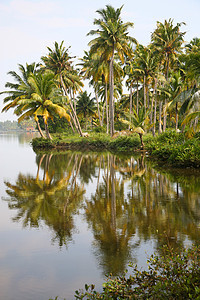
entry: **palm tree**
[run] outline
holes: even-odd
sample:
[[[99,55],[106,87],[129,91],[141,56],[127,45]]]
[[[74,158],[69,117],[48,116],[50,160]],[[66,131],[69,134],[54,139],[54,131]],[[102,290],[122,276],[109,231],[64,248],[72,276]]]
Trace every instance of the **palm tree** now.
[[[29,98],[25,96],[20,98],[17,102],[17,106],[15,110],[15,113],[20,116],[18,120],[19,122],[25,119],[27,119],[32,115],[38,124],[38,115],[43,117],[47,138],[51,139],[51,137],[48,128],[48,120],[49,118],[53,119],[55,113],[61,117],[65,117],[69,122],[71,117],[67,114],[62,101],[62,91],[57,88],[54,77],[54,74],[48,72],[43,74],[40,73],[36,74],[30,74],[28,80],[29,85],[31,88],[32,92]]]
[[[144,107],[140,109],[138,115],[135,109],[134,108],[132,114],[127,114],[129,113],[124,114],[130,119],[130,121],[121,119],[121,122],[125,124],[129,125],[130,129],[132,129],[132,132],[134,132],[138,134],[140,138],[141,145],[141,149],[145,148],[144,147],[143,138],[143,136],[145,132],[149,127],[149,120],[148,116],[150,111],[151,110],[145,111],[145,109]]]
[[[196,125],[198,125],[198,121],[200,116],[200,90],[198,90],[190,97],[189,102],[187,108],[186,115],[182,123],[182,125],[185,125],[194,120],[194,129],[195,127],[200,128]]]
[[[96,115],[95,110],[96,109],[95,104],[95,98],[91,98],[91,94],[89,94],[88,96],[87,91],[83,91],[85,92],[80,93],[78,97],[76,98],[78,99],[77,104],[77,114],[79,115],[83,115],[83,116],[85,120],[86,126],[87,128],[87,116],[89,116]]]
[[[67,96],[69,91],[71,92],[71,90],[75,91],[80,90],[80,87],[83,86],[79,76],[78,77],[77,71],[72,67],[72,63],[71,59],[74,57],[70,57],[68,53],[69,48],[66,49],[63,45],[64,41],[62,41],[60,45],[60,47],[56,41],[54,45],[55,47],[56,48],[52,49],[49,47],[46,48],[49,50],[49,54],[46,56],[42,56],[41,58],[45,65],[44,68],[53,71],[56,76],[57,74],[57,78],[64,91],[66,96]],[[74,107],[71,99],[69,97],[69,102],[72,113],[71,112],[71,117],[77,130],[82,137],[82,132],[80,124]]]
[[[180,72],[173,72],[168,83],[168,85],[167,90],[169,94],[169,100],[170,98],[171,102],[169,102],[169,107],[176,105],[175,106],[175,129],[177,132],[178,128],[178,101],[179,103],[181,99],[180,95],[183,89],[183,83],[182,78],[180,74]]]
[[[21,98],[30,98],[32,93],[33,93],[33,90],[28,80],[31,73],[32,74],[37,74],[38,70],[39,64],[33,63],[29,65],[27,62],[25,68],[23,65],[19,64],[19,68],[20,74],[18,74],[14,71],[9,71],[8,74],[12,76],[16,82],[16,83],[7,82],[5,85],[6,88],[10,88],[10,90],[1,92],[0,94],[7,94],[9,95],[4,98],[4,103],[8,103],[3,107],[2,112],[7,112],[9,109],[19,107],[18,103]],[[44,137],[44,136],[37,118],[35,118],[36,123],[41,136]],[[13,112],[17,114],[17,109]],[[32,117],[31,113],[29,117]]]
[[[157,54],[159,57],[161,63],[163,62],[163,66],[165,67],[163,69],[165,76],[166,79],[168,82],[170,66],[172,68],[174,63],[176,62],[178,54],[180,54],[182,49],[182,45],[184,41],[183,38],[185,34],[185,32],[180,32],[180,27],[185,24],[184,22],[178,23],[174,26],[173,23],[173,19],[168,19],[170,20],[165,20],[164,23],[158,22],[157,23],[157,27],[154,32],[153,32],[151,37],[152,43],[153,46],[155,51],[155,55]],[[165,131],[166,127],[166,123],[167,117],[165,112],[163,122],[163,131]],[[165,107],[167,103],[167,101],[166,96],[165,98]],[[160,67],[163,67],[162,66],[160,63]]]
[[[95,94],[97,105],[97,106],[99,121],[100,126],[103,126],[103,114],[102,112],[102,117],[101,119],[100,107],[98,97],[99,82],[101,81],[105,81],[107,85],[108,81],[108,77],[109,72],[107,72],[107,67],[106,62],[104,65],[104,61],[102,61],[97,53],[91,54],[91,52],[84,51],[85,54],[81,60],[82,61],[79,65],[83,66],[82,67],[80,74],[84,74],[84,78],[91,80],[90,81],[89,85],[93,86]],[[106,87],[106,92],[107,90],[107,86]]]
[[[104,108],[106,104],[106,111],[107,131],[108,134],[109,130],[109,122],[108,109],[109,87],[109,60],[104,60],[102,59],[100,54],[98,53],[85,52],[85,54],[80,64],[82,67],[81,74],[85,74],[84,75],[85,78],[90,79],[90,83],[89,84],[94,88],[97,105],[99,120],[100,125],[103,126],[104,112]],[[120,65],[120,64],[115,61],[114,60],[113,68],[115,81],[114,86],[114,90],[116,85],[116,81],[120,80],[123,74],[123,70]],[[102,114],[102,118],[101,119],[100,112],[100,107],[98,99],[99,95],[104,102]],[[115,99],[115,94],[114,97]]]
[[[10,90],[1,92],[0,94],[7,94],[9,95],[4,98],[3,102],[8,104],[3,107],[2,112],[7,112],[9,109],[17,107],[19,99],[25,97],[30,98],[31,94],[33,91],[28,81],[30,74],[36,74],[38,71],[39,64],[33,63],[29,65],[27,62],[25,68],[23,65],[19,64],[19,68],[20,74],[19,74],[14,71],[9,71],[8,74],[11,75],[16,82],[15,83],[9,82],[8,81],[5,85],[6,88],[10,88]],[[41,136],[44,137],[39,123],[36,119],[37,127],[39,131]]]
[[[143,71],[138,68],[136,64],[135,60],[129,59],[127,59],[125,67],[125,72],[128,77],[127,81],[126,79],[126,84],[128,87],[130,91],[129,100],[130,98],[130,113],[132,113],[133,102],[132,101],[133,94],[133,90],[136,83],[136,111],[138,114],[139,108],[139,84],[142,80],[143,75]]]
[[[128,28],[133,27],[133,23],[129,22],[125,23],[124,24],[120,16],[123,6],[115,10],[112,6],[106,4],[106,9],[101,9],[96,11],[102,17],[99,19],[95,19],[93,24],[98,26],[98,30],[91,30],[87,35],[96,35],[99,36],[89,42],[90,49],[91,53],[99,53],[103,60],[109,61],[109,80],[110,98],[109,102],[110,116],[110,133],[112,137],[114,133],[114,101],[113,97],[114,85],[114,74],[113,70],[114,58],[115,53],[117,53],[119,58],[122,63],[124,63],[125,55],[131,56],[132,54],[131,47],[129,46],[129,42],[136,42],[136,40],[128,35]]]

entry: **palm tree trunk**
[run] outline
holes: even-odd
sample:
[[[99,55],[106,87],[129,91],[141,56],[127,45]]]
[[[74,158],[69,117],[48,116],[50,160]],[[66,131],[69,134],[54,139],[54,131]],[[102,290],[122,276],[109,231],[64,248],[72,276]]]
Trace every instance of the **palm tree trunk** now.
[[[74,117],[73,117],[71,112],[69,111],[70,118],[71,118],[73,122],[77,132],[79,133],[79,132],[75,119],[74,121]]]
[[[99,119],[100,126],[102,127],[102,122],[100,112],[99,103],[97,93],[95,90],[95,96],[97,104],[98,115]]]
[[[143,136],[140,132],[139,134],[141,145],[141,149],[144,149]]]
[[[37,127],[39,132],[41,136],[41,137],[45,138],[45,137],[42,131],[38,120],[36,120]]]
[[[106,100],[103,105],[102,114],[102,127],[104,123],[104,116],[105,110]]]
[[[113,48],[113,53],[110,62],[109,79],[110,98],[109,105],[109,109],[110,115],[109,113],[110,121],[110,135],[113,136],[114,134],[114,75],[113,68],[114,54],[114,50]]]
[[[163,132],[165,132],[167,123],[167,110],[165,109],[163,116]],[[166,81],[168,81],[169,71],[169,56],[168,53],[166,58],[167,60],[166,77]],[[164,104],[166,108],[167,103],[167,99],[165,96],[165,100]]]
[[[176,101],[176,109],[175,107],[176,113],[176,120],[175,129],[177,132],[178,128],[178,104]]]
[[[73,134],[75,134],[75,132],[72,124],[70,120],[69,122],[70,126],[72,130]]]
[[[151,104],[151,108],[150,119],[150,123],[151,125],[153,121],[154,124],[152,128],[152,133],[154,137],[155,135],[155,117],[156,105],[156,101],[155,97],[156,99],[155,95],[157,86],[157,81],[155,77],[155,81],[154,86],[152,99]],[[153,120],[153,106],[155,106],[154,115],[154,123]]]
[[[73,115],[73,116],[76,121],[78,129],[80,136],[84,136],[83,135],[79,121],[76,113],[73,106],[71,99],[69,97],[69,102]],[[60,73],[60,78],[62,86],[65,92],[66,97],[67,96],[67,92],[66,87],[63,80],[62,76]]]
[[[132,112],[132,108],[133,104],[132,97],[132,86],[130,86],[130,96],[129,94],[130,100],[130,115]]]
[[[167,131],[166,130],[167,120],[167,111],[168,110],[164,109],[163,118],[163,132]],[[164,107],[166,107],[167,103],[167,99],[165,97]]]
[[[130,96],[129,94],[130,102],[130,114],[132,114],[132,105],[133,107],[132,102],[132,86],[130,86]],[[131,121],[131,116],[130,118],[130,123]],[[130,124],[129,126],[129,131],[130,129]]]
[[[155,97],[154,110],[154,117],[153,124],[154,122],[153,129],[153,136],[155,136],[156,132],[156,122],[157,108],[157,96],[155,93]]]
[[[138,116],[139,108],[139,93],[138,82],[138,78],[137,81],[137,97],[136,110]]]
[[[158,133],[161,134],[162,132],[162,100],[159,99],[159,126]]]
[[[48,125],[47,121],[44,120],[45,131],[46,133],[47,138],[52,140],[52,138],[49,132]]]
[[[146,112],[146,77],[144,74],[144,81],[143,85],[144,91],[144,104],[145,114]]]
[[[106,108],[106,115],[107,129],[107,135],[109,132],[109,117],[108,102],[107,87],[107,82],[106,84],[105,90],[105,94]]]

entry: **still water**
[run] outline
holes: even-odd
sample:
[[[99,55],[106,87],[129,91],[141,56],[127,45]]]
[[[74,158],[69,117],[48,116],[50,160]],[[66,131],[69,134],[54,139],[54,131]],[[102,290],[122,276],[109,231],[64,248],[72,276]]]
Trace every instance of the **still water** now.
[[[200,236],[200,175],[199,171],[185,170],[173,171],[153,168],[150,163],[142,155],[134,156],[120,157],[107,153],[85,153],[68,151],[59,153],[35,154],[29,144],[33,136],[26,134],[0,134],[0,299],[13,300],[45,300],[59,296],[59,299],[73,299],[74,291],[84,287],[85,283],[94,283],[99,289],[107,273],[120,274],[127,266],[130,261],[136,263],[141,267],[146,268],[146,258],[155,251],[159,251],[160,246],[166,243],[177,248],[183,245],[199,244]]]

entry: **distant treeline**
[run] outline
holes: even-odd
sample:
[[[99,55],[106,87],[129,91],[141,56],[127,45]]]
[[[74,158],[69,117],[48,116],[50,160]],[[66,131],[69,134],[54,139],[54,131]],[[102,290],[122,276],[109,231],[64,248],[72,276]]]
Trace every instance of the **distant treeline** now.
[[[27,127],[30,127],[34,125],[35,128],[35,124],[32,120],[24,121],[20,123],[19,123],[16,121],[11,121],[7,120],[7,121],[0,122],[0,131],[13,131],[26,130]]]

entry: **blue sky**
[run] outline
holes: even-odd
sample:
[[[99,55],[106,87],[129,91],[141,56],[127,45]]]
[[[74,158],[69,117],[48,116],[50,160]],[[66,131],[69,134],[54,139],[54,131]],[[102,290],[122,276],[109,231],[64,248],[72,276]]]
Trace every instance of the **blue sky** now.
[[[79,57],[83,56],[83,51],[88,49],[87,44],[91,37],[86,36],[89,31],[94,28],[93,21],[95,17],[99,17],[95,10],[102,8],[109,4],[116,8],[124,5],[122,12],[122,17],[124,21],[129,21],[134,23],[134,29],[129,33],[136,38],[142,44],[147,45],[150,41],[151,32],[156,28],[156,21],[163,21],[170,18],[174,20],[174,25],[178,22],[185,22],[187,26],[182,26],[182,31],[186,31],[185,39],[188,43],[193,37],[200,37],[200,23],[199,19],[200,5],[200,0],[169,0],[165,1],[159,0],[123,0],[106,0],[37,0],[0,0],[0,39],[1,43],[0,52],[0,91],[4,90],[5,83],[12,80],[7,74],[8,70],[13,70],[17,71],[17,65],[26,63],[39,62],[41,56],[47,54],[47,46],[52,46],[55,41],[60,43],[63,39],[66,47],[71,46],[70,54]],[[0,113],[0,121],[16,119],[11,112],[6,113]],[[2,96],[0,96],[0,111],[2,108]]]

